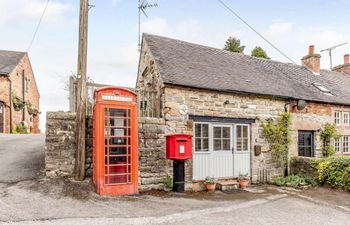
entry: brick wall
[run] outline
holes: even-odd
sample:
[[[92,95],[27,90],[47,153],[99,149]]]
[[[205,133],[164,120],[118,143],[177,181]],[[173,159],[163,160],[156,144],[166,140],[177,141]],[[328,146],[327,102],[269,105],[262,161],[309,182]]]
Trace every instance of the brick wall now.
[[[16,67],[7,77],[11,80],[12,92],[16,94],[19,98],[23,99],[23,83],[22,76],[23,72],[28,81],[28,92],[25,91],[24,100],[31,103],[35,109],[40,110],[39,99],[40,101],[40,96],[37,88],[35,79],[33,71],[29,60],[28,55],[25,55],[20,62]],[[10,100],[11,96],[10,91],[10,83],[7,78],[4,76],[0,78],[0,101],[5,102],[8,108],[8,112],[6,115],[6,133],[10,133]],[[25,121],[30,127],[33,133],[39,133],[39,115],[30,116],[27,109],[24,110],[25,116]],[[12,121],[13,129],[15,129],[16,125],[23,121],[23,110],[15,111],[12,107]]]

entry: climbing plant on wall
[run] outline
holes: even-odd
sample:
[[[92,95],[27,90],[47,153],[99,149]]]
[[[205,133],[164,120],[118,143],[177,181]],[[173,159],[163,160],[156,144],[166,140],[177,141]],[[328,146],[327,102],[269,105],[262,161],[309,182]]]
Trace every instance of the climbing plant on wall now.
[[[23,109],[24,109],[25,105],[26,107],[26,102],[20,100],[20,99],[14,91],[12,93],[12,103],[15,111],[19,111]]]
[[[331,141],[334,137],[335,138],[339,137],[339,134],[337,133],[335,124],[331,124],[327,123],[328,124],[325,124],[320,134],[321,139],[323,142],[323,156],[328,157],[328,156],[332,156],[335,152],[335,150],[333,146],[331,145]]]
[[[262,123],[263,133],[264,137],[268,143],[273,161],[281,168],[286,168],[287,164],[288,156],[288,148],[290,141],[290,132],[289,130],[291,122],[291,114],[287,112],[281,115],[277,120],[271,120]]]

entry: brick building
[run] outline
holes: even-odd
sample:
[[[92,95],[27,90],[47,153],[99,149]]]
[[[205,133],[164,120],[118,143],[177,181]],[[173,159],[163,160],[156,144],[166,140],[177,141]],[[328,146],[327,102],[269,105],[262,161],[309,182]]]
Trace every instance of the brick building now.
[[[0,133],[10,133],[14,131],[19,124],[25,124],[28,128],[28,132],[35,133],[39,133],[39,101],[40,97],[33,72],[28,55],[27,53],[23,52],[5,51],[1,50],[0,53]]]
[[[338,132],[343,136],[333,141],[337,154],[350,154],[350,94],[349,55],[344,56],[344,64],[336,67],[331,71],[320,69],[320,55],[314,53],[314,47],[310,46],[308,55],[302,58],[302,66],[258,58],[163,37],[145,34],[143,39],[138,71],[137,86],[139,92],[140,108],[140,132],[139,136],[140,172],[140,187],[145,186],[153,188],[160,184],[163,177],[172,170],[171,162],[165,159],[165,135],[177,133],[193,134],[193,159],[186,161],[186,188],[191,189],[197,180],[202,180],[207,176],[218,178],[234,178],[247,172],[254,182],[261,179],[261,171],[267,171],[271,176],[283,173],[272,160],[268,145],[262,135],[261,121],[277,119],[285,110],[292,113],[291,135],[288,156],[321,157],[323,144],[320,138],[320,133],[326,123],[336,124]],[[298,103],[307,105],[298,110]]]

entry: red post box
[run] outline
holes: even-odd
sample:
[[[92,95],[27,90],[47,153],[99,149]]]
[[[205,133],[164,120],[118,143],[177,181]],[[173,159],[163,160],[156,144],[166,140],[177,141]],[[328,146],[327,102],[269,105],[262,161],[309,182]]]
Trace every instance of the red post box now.
[[[166,156],[168,159],[177,160],[183,160],[187,159],[192,158],[192,137],[191,135],[177,134],[172,134],[174,135],[170,135],[166,136]]]
[[[129,90],[116,87],[107,87],[96,90],[94,94],[95,103],[93,113],[93,182],[98,194],[103,195],[129,195],[138,193],[138,130],[136,94]]]

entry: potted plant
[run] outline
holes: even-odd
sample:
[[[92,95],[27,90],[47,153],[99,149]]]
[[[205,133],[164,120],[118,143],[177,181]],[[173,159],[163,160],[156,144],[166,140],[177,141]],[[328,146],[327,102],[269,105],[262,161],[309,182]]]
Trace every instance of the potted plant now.
[[[240,188],[244,189],[245,188],[247,187],[249,183],[248,174],[239,174],[238,180],[239,182]]]
[[[212,177],[207,176],[205,179],[204,183],[208,192],[212,192],[215,191],[216,183],[215,179]]]

